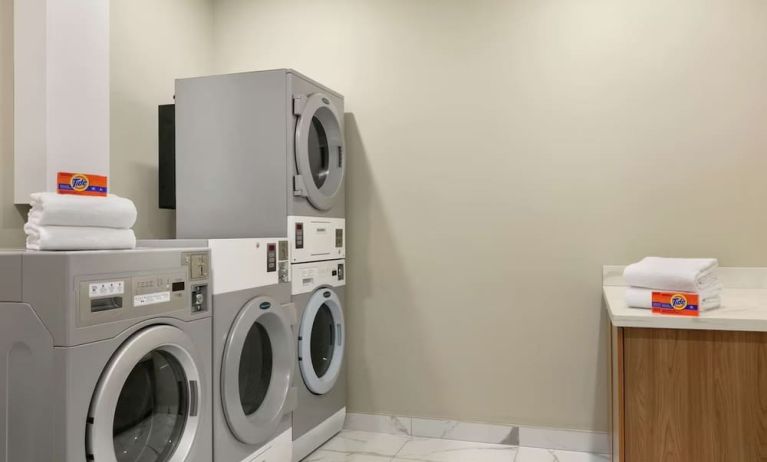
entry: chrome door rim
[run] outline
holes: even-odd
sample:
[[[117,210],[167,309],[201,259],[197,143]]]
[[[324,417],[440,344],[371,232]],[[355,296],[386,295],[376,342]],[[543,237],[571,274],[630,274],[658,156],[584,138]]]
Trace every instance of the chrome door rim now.
[[[167,462],[185,462],[195,441],[199,425],[199,414],[191,409],[204,409],[200,402],[206,391],[203,386],[198,366],[199,362],[193,343],[187,334],[175,327],[164,325],[158,325],[145,328],[132,336],[117,350],[102,374],[91,403],[87,433],[88,451],[96,461],[117,462],[114,445],[113,432],[113,424],[118,400],[129,375],[144,356],[156,350],[167,352],[175,358],[184,370],[187,386],[194,381],[201,388],[195,393],[190,394],[185,426],[175,450]]]
[[[221,373],[221,400],[227,422],[232,433],[241,442],[252,445],[264,443],[270,439],[284,416],[288,411],[288,397],[293,377],[295,350],[293,332],[289,318],[283,307],[270,297],[257,297],[249,302],[243,307],[230,328],[222,360]],[[242,408],[239,386],[240,360],[247,334],[256,322],[262,325],[268,333],[273,355],[271,378],[266,395],[256,412],[248,416]],[[269,303],[268,309],[262,307]]]
[[[326,287],[315,290],[303,311],[300,327],[299,354],[299,364],[304,383],[312,393],[320,395],[328,393],[335,385],[340,375],[340,371],[344,361],[345,331],[345,324],[342,307],[339,297],[332,288]],[[314,321],[316,316],[323,305],[327,305],[333,317],[337,330],[341,332],[337,337],[331,364],[325,374],[321,378],[317,375],[311,360],[311,338]]]
[[[296,125],[295,138],[295,154],[298,173],[304,177],[304,185],[306,189],[306,196],[313,206],[321,210],[328,210],[334,205],[341,188],[345,174],[346,164],[343,151],[344,147],[343,133],[340,115],[329,97],[321,93],[315,93],[309,96]],[[332,163],[340,164],[340,167],[331,170],[326,181],[321,187],[317,187],[313,179],[309,156],[308,140],[313,118],[319,119],[325,129]]]

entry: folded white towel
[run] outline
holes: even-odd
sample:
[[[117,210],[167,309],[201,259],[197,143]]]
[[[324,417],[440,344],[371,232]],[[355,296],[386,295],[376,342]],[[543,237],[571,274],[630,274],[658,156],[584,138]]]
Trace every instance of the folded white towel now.
[[[655,290],[635,287],[627,287],[625,294],[625,302],[630,307],[652,309],[652,294]],[[720,307],[721,305],[721,286],[717,285],[704,292],[698,293],[699,297],[699,310],[703,311]]]
[[[115,195],[103,197],[64,195],[48,192],[31,194],[31,209],[28,216],[28,222],[37,225],[108,227],[113,228],[131,228],[136,221],[137,211],[135,205],[131,200]]]
[[[718,260],[711,258],[699,258],[687,259],[675,258],[647,257],[639,262],[627,266],[624,272],[624,278],[627,284],[631,286],[674,291],[700,292],[718,283],[716,271],[718,267]]]
[[[132,229],[61,226],[43,226],[27,223],[24,227],[27,237],[27,248],[33,250],[96,250],[119,249],[131,249],[136,247],[136,238]]]

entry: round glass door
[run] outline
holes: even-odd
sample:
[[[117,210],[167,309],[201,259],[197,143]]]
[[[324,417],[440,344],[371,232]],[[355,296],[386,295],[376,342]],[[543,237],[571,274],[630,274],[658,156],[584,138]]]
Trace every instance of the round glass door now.
[[[326,210],[332,207],[341,188],[345,171],[345,165],[342,127],[339,113],[329,98],[320,93],[310,95],[297,122],[295,142],[296,165],[299,173],[303,179],[303,192],[314,207],[321,210]]]
[[[240,357],[239,374],[239,387],[241,404],[246,415],[250,416],[256,412],[264,402],[271,379],[273,363],[273,354],[269,335],[265,327],[260,323],[256,322],[251,327],[246,337],[242,353]]]
[[[118,399],[113,425],[113,438],[117,462],[156,462],[168,460],[178,445],[186,423],[186,407],[189,397],[188,391],[185,386],[186,376],[179,362],[171,355],[163,351],[156,350],[143,357],[129,375]]]
[[[290,319],[282,307],[269,297],[259,297],[248,302],[242,309],[232,325],[222,359],[221,398],[226,418],[232,432],[241,442],[252,445],[264,443],[271,437],[285,414],[290,412],[287,399],[292,381],[295,346]]]
[[[318,290],[311,296],[303,314],[300,327],[299,358],[300,369],[306,386],[313,394],[325,394],[331,390],[339,377],[344,355],[345,325],[341,303],[337,295],[332,289],[324,288]]]
[[[87,449],[93,459],[111,462],[180,462],[186,459],[195,437],[199,420],[197,414],[200,404],[199,376],[196,359],[193,355],[194,347],[188,336],[178,329],[170,326],[154,326],[146,329],[136,334],[127,341],[115,355],[102,376],[91,404],[87,433],[89,445]]]

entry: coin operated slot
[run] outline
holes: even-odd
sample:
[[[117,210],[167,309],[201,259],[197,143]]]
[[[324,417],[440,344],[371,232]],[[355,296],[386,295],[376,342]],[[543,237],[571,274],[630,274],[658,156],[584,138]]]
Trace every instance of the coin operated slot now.
[[[345,271],[344,264],[338,264],[337,271],[337,276],[339,281],[343,281],[345,276]]]
[[[282,240],[284,241],[279,241],[278,246],[279,261],[287,261],[288,259],[288,241]]]
[[[289,263],[284,261],[280,261],[282,262],[279,262],[279,271],[278,275],[280,284],[281,283],[290,282]]]
[[[338,248],[342,248],[343,246],[343,229],[336,229],[335,232],[335,247]]]
[[[192,254],[190,260],[190,277],[192,280],[207,279],[209,270],[208,262],[208,258],[207,254]]]
[[[199,285],[197,286],[193,286],[191,293],[191,300],[192,312],[204,312],[208,310],[208,285]]]

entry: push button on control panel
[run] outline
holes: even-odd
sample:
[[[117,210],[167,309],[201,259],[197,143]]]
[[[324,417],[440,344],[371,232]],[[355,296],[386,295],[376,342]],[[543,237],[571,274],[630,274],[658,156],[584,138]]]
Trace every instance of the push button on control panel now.
[[[303,223],[295,223],[295,245],[296,249],[304,249],[304,230]]]
[[[269,243],[267,246],[267,272],[275,272],[277,269],[277,246],[273,243]]]

